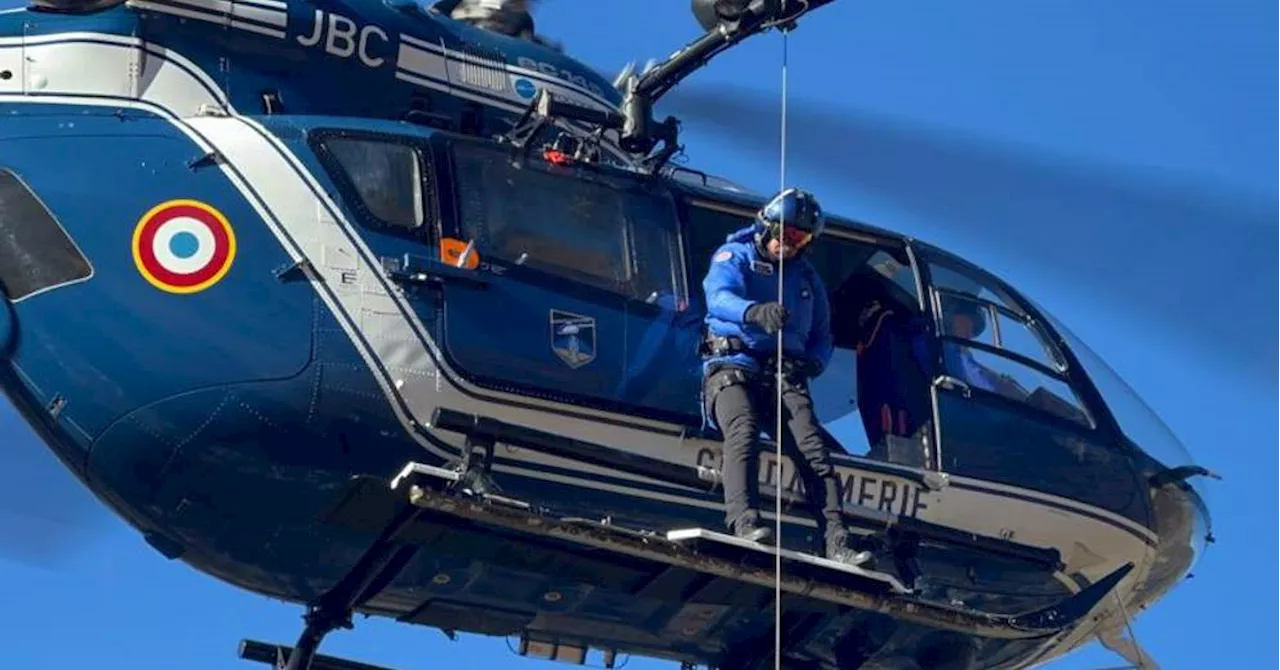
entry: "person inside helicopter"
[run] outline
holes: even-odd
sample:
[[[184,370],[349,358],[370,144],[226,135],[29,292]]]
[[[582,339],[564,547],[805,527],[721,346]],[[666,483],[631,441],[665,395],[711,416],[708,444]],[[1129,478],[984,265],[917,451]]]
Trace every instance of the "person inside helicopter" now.
[[[1023,387],[1010,377],[981,364],[974,357],[970,348],[951,341],[944,341],[942,347],[944,364],[948,372],[973,387],[1000,394],[1015,400],[1025,400],[1029,394]],[[987,323],[983,308],[977,304],[963,299],[948,299],[943,302],[943,325],[948,335],[966,339],[976,339],[985,331]]]
[[[795,188],[780,192],[758,212],[752,225],[732,233],[714,253],[702,284],[706,300],[705,337],[700,350],[703,360],[702,414],[723,434],[723,474],[727,526],[734,535],[756,542],[772,541],[772,530],[760,524],[757,440],[762,428],[782,443],[801,476],[809,505],[822,531],[826,558],[859,566],[871,558],[870,553],[852,551],[842,517],[841,484],[828,453],[828,445],[813,410],[808,381],[822,374],[833,353],[830,307],[824,283],[803,253],[825,230],[825,214],[812,194]],[[787,430],[776,435],[774,409],[779,391]],[[783,274],[782,296],[777,285],[780,260]],[[774,375],[781,355],[784,375]],[[782,350],[776,344],[781,332]]]
[[[1089,425],[1091,420],[1078,404],[1064,398],[1045,386],[1034,382],[1047,378],[1033,375],[1029,380],[1036,387],[1031,391],[1011,375],[999,372],[975,359],[972,348],[953,342],[943,341],[943,358],[947,371],[971,386],[996,393],[1006,398],[1020,402],[1066,419]],[[947,334],[967,339],[977,339],[985,331],[987,320],[985,313],[989,310],[963,298],[944,301],[943,312]],[[1070,388],[1062,388],[1062,393],[1070,394]]]
[[[867,457],[913,466],[923,465],[923,453],[918,447],[904,444],[898,449],[890,437],[915,439],[931,419],[932,405],[928,390],[932,375],[924,321],[918,311],[892,297],[882,284],[868,279],[844,288],[846,295],[839,296],[842,304],[860,304],[861,310],[849,310],[847,328],[856,334],[856,361],[857,403],[870,448]]]

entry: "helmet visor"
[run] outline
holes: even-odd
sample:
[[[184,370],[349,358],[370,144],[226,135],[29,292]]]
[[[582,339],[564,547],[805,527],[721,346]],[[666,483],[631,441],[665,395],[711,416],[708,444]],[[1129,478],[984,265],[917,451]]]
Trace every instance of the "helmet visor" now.
[[[813,233],[794,227],[784,225],[780,239],[787,246],[799,248],[807,245],[813,239]]]

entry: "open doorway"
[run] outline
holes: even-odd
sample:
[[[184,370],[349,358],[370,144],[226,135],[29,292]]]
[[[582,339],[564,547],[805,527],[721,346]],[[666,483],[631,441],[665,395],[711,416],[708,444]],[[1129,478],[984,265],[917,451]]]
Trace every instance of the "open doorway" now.
[[[818,419],[843,450],[850,454],[916,466],[924,464],[924,441],[932,419],[927,361],[919,359],[926,338],[920,337],[921,318],[915,274],[901,245],[840,228],[838,220],[805,254],[823,279],[830,300],[835,351],[826,372],[812,382],[811,390]],[[752,224],[753,211],[731,205],[692,199],[687,202],[687,248],[691,307],[704,314],[706,305],[701,283],[715,250],[728,235]],[[894,423],[884,430],[883,407],[887,404]]]

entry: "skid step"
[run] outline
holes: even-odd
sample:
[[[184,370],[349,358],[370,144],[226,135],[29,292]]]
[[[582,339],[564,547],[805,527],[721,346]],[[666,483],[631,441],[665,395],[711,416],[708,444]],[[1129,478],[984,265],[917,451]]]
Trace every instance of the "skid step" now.
[[[882,613],[906,621],[990,638],[1009,639],[1041,638],[1061,632],[1086,616],[1134,567],[1128,563],[1074,595],[1042,609],[1016,615],[995,614],[922,598],[901,583],[895,576],[785,549],[776,555],[775,548],[700,528],[676,530],[661,534],[618,527],[610,523],[580,518],[560,518],[540,511],[524,502],[486,495],[460,495],[451,484],[457,481],[450,470],[409,466],[397,480],[395,493],[406,496],[413,507],[429,514],[529,536],[539,541],[554,540],[591,551],[603,550],[667,568],[675,568],[772,590],[775,585],[775,556],[782,557],[783,568],[779,588],[786,594],[826,603]]]
[[[433,478],[451,483],[460,481],[461,474],[454,470],[412,462],[406,465],[390,482],[390,488],[394,490],[403,489],[406,482],[411,484],[424,477]]]
[[[784,571],[790,569],[790,563],[808,566],[814,572],[832,571],[879,581],[887,585],[896,594],[908,594],[913,592],[892,574],[867,569],[805,553],[755,542],[734,536],[701,528],[690,528],[670,531],[666,535],[667,540],[688,547],[698,554],[755,564],[772,571],[774,567],[773,557],[777,555],[783,558]],[[757,553],[762,560],[752,561],[750,556]]]

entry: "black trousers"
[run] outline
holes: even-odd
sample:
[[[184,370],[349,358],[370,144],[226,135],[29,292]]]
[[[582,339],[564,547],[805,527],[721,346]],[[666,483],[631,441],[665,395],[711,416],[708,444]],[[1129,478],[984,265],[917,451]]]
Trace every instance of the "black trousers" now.
[[[724,437],[722,470],[726,508],[726,524],[732,531],[742,524],[759,521],[758,437],[762,427],[775,441],[777,399],[774,389],[774,375],[769,373],[753,374],[731,366],[711,371],[704,381],[704,392],[708,405]],[[829,458],[826,441],[818,426],[808,388],[783,381],[782,408],[784,428],[781,440],[783,451],[797,467],[811,512],[825,534],[844,529],[841,517],[842,496],[839,479]],[[745,383],[729,383],[744,378]]]

